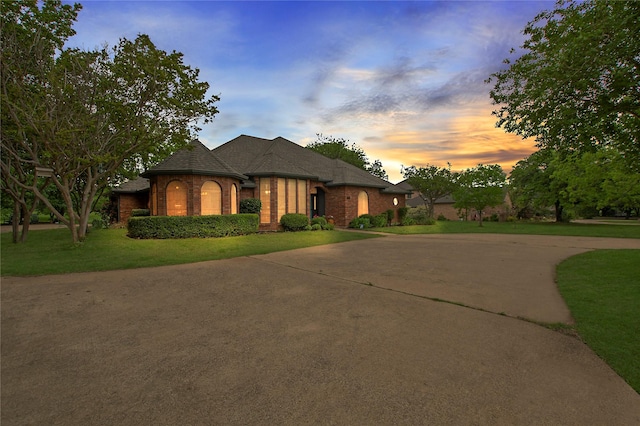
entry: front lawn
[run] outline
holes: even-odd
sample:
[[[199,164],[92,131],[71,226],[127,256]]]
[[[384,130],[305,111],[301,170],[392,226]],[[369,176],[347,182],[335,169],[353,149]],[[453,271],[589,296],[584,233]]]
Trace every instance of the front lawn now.
[[[261,254],[327,244],[378,237],[373,234],[326,231],[256,234],[245,236],[221,238],[200,238],[156,240],[139,240],[128,238],[126,229],[97,230],[90,233],[85,242],[77,246],[72,245],[69,229],[60,229],[31,231],[25,244],[12,244],[10,233],[3,233],[0,238],[2,249],[0,255],[1,264],[0,275],[5,276],[22,276],[125,269],[197,262]]]
[[[581,254],[570,258],[561,263],[557,269],[558,287],[576,322],[576,329],[583,340],[640,394],[640,250],[599,250]]]
[[[396,226],[381,228],[370,228],[366,230],[404,235],[405,234],[431,234],[454,233],[489,233],[512,234],[553,235],[573,236],[596,237],[629,238],[640,238],[640,226],[628,226],[601,224],[521,222],[484,222],[481,228],[476,221],[438,221],[433,225]]]

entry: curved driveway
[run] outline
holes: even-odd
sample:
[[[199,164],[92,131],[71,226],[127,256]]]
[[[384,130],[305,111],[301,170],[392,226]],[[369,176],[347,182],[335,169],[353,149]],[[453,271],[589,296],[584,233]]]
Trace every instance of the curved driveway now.
[[[571,317],[554,284],[555,265],[567,257],[595,248],[640,248],[640,240],[500,235],[422,235],[388,237],[235,259],[167,267],[2,280],[2,424],[133,424],[365,424],[576,424],[640,424],[640,397],[578,338],[549,330],[533,322],[571,322]]]

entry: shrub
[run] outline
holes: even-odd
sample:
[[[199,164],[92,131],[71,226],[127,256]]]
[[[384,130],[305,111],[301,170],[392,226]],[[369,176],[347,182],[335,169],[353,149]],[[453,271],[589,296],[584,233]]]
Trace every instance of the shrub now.
[[[240,205],[239,209],[241,214],[259,214],[261,210],[261,203],[260,199],[254,198],[248,198],[240,201]]]
[[[349,227],[358,229],[371,227],[371,223],[370,218],[373,216],[367,215],[365,214],[353,219],[349,224]]]
[[[394,218],[395,214],[395,213],[393,209],[388,209],[386,212],[387,219],[387,223],[390,224],[391,224]]]
[[[321,227],[325,230],[334,230],[335,228],[335,224],[331,223],[327,223],[327,224]]]
[[[326,226],[328,222],[327,221],[324,217],[320,216],[315,216],[317,217],[312,218],[310,223],[311,225],[312,226],[316,224],[318,224],[322,227],[324,228],[325,224]]]
[[[309,219],[305,214],[293,213],[282,215],[280,222],[283,227],[285,231],[300,231],[304,230],[307,225],[309,225]]]
[[[419,225],[431,225],[435,224],[435,220],[429,217],[426,208],[423,206],[419,206],[421,207],[412,208],[407,212],[407,217],[413,220],[414,224]]]
[[[405,226],[409,226],[414,225],[416,224],[415,220],[409,217],[405,217],[401,223],[401,225]]]
[[[131,217],[143,217],[150,216],[150,210],[148,209],[132,209],[131,213]]]
[[[92,228],[93,230],[100,229],[104,229],[108,227],[106,222],[102,219],[101,218],[97,218],[92,221]]]
[[[40,223],[40,219],[38,214],[37,213],[33,213],[30,218],[30,224],[36,224]]]
[[[131,238],[150,239],[188,238],[201,237],[219,237],[244,235],[258,232],[259,222],[259,216],[255,214],[234,214],[229,215],[185,216],[163,216],[131,217],[128,222],[128,234]]]
[[[403,224],[404,222],[405,217],[406,217],[409,210],[409,207],[402,207],[398,208],[398,218],[400,223]]]
[[[322,226],[320,224],[316,223],[311,225],[311,230],[314,231],[318,231],[322,230]]]
[[[388,223],[387,219],[387,215],[386,213],[382,213],[373,217],[371,221],[371,225],[376,228],[383,227],[387,226]]]

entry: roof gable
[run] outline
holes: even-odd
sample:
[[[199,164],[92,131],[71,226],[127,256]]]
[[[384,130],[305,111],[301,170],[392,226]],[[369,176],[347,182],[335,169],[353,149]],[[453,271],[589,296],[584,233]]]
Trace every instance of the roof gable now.
[[[211,151],[198,140],[194,140],[185,148],[178,151],[171,156],[140,175],[146,177],[164,174],[194,174],[216,176],[225,176],[234,177],[240,179],[247,179],[247,177],[230,166]]]

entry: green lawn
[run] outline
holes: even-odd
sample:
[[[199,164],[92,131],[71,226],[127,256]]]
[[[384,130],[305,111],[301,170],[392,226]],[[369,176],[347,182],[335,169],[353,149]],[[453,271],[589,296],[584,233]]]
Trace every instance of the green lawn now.
[[[98,230],[90,233],[85,242],[75,247],[71,242],[70,232],[66,228],[62,229],[30,231],[26,244],[12,244],[10,233],[3,233],[0,238],[2,249],[0,255],[1,265],[0,272],[1,276],[15,276],[40,275],[136,268],[175,264],[180,264],[268,253],[305,247],[378,237],[372,234],[331,231],[256,234],[238,237],[164,240],[140,240],[128,238],[125,229]]]
[[[560,264],[557,269],[558,286],[576,322],[577,331],[584,341],[640,394],[640,250],[599,250],[571,257]]]
[[[567,236],[603,237],[624,238],[640,238],[640,226],[628,226],[601,224],[564,223],[508,222],[484,222],[481,228],[477,222],[467,221],[438,221],[433,225],[396,226],[381,228],[369,228],[368,230],[373,231],[397,234],[429,234],[452,233],[490,233],[513,234],[560,235]]]

